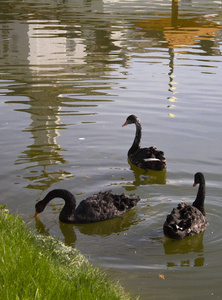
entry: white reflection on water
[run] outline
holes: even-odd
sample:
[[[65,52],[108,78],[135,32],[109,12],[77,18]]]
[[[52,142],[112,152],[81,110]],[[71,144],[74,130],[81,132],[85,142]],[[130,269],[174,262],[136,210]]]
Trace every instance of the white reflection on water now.
[[[67,38],[67,35],[69,35],[69,27],[65,30],[63,25],[56,24],[58,20],[50,21],[54,23],[50,27],[47,20],[41,20],[42,25],[37,23],[28,25],[29,52],[28,61],[31,66],[31,70],[38,71],[39,65],[53,65],[66,63],[67,64],[75,64],[77,63],[83,65],[86,63],[84,59],[86,55],[85,43],[82,39],[77,37],[81,34],[78,28],[74,27],[73,30],[75,30],[75,38]],[[60,36],[57,35],[59,31]]]

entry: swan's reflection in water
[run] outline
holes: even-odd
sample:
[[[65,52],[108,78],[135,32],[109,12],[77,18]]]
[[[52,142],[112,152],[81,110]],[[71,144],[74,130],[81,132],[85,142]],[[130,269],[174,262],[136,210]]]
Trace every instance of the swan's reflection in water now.
[[[69,246],[74,246],[76,242],[77,238],[72,224],[66,224],[59,221],[59,225],[61,232],[64,237],[64,243]],[[50,235],[50,228],[46,228],[46,227],[43,223],[37,216],[35,219],[36,224],[35,225],[38,232],[43,235],[48,236]]]
[[[179,256],[175,254],[183,254],[183,260],[180,260],[176,262],[171,261],[171,262],[167,261],[167,267],[173,267],[177,266],[186,267],[202,267],[204,264],[205,258],[204,260],[203,252],[204,248],[203,241],[204,232],[193,236],[187,237],[185,239],[179,240],[166,239],[165,243],[163,244],[165,253],[167,255],[174,255],[173,258],[177,261]],[[197,257],[193,259],[193,263],[189,258],[187,259],[186,260],[185,255],[191,253],[191,252],[196,253]]]
[[[160,171],[146,170],[139,168],[136,166],[130,163],[129,160],[128,161],[130,168],[130,169],[133,173],[135,180],[128,184],[122,187],[125,188],[127,192],[128,191],[136,190],[137,188],[138,187],[142,185],[161,184],[166,184],[166,170]]]
[[[136,224],[140,222],[140,220],[137,220],[136,213],[136,208],[132,210],[117,218],[99,222],[84,224],[69,224],[63,223],[58,220],[61,233],[64,237],[64,243],[69,246],[73,246],[74,248],[77,239],[76,230],[82,234],[91,236],[98,235],[102,237],[110,235],[114,233],[119,233],[128,230],[131,226]],[[46,235],[50,235],[50,228],[46,228],[42,221],[41,222],[37,216],[35,222],[36,230],[41,234]]]
[[[59,221],[60,229],[62,233],[62,234],[64,237],[64,241],[65,245],[70,246],[74,246],[76,242],[77,238],[76,234],[74,230],[74,228],[72,224],[66,224]]]
[[[87,224],[76,224],[75,226],[82,234],[87,235],[93,236],[94,235],[98,235],[102,237],[108,236],[114,233],[119,233],[125,231],[127,231],[131,226],[136,224],[140,222],[140,220],[137,220],[136,213],[137,208],[133,209],[133,210],[126,213],[121,216],[114,219],[107,220],[105,221]]]
[[[38,232],[43,235],[48,236],[50,235],[49,230],[50,229],[46,229],[46,226],[41,222],[39,218],[36,217],[35,220],[35,225],[37,232]]]

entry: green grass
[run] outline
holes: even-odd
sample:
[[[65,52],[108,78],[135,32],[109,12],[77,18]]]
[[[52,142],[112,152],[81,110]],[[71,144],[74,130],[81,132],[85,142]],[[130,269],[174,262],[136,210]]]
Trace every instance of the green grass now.
[[[75,249],[66,246],[62,243],[50,237],[44,237],[27,228],[23,221],[18,217],[12,217],[6,209],[0,209],[0,294],[1,299],[10,300],[49,299],[70,300],[86,300],[88,299],[103,300],[107,299],[112,300],[118,299],[125,300],[130,298],[117,283],[111,282],[103,272],[93,266]]]

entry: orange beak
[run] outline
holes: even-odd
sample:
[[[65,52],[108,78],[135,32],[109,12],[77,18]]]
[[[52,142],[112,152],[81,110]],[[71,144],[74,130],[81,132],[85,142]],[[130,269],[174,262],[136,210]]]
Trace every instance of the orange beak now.
[[[34,217],[37,217],[39,214],[35,209],[35,212]]]
[[[197,184],[195,183],[193,183],[193,187],[197,186]]]
[[[124,121],[126,122],[121,126],[123,127],[127,125],[128,125],[128,121]]]

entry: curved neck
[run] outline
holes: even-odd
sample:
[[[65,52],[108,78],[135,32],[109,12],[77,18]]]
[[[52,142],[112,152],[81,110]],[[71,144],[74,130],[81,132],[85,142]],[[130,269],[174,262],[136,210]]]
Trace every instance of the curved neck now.
[[[64,209],[66,206],[69,210],[71,209],[75,209],[76,205],[76,201],[74,195],[68,191],[63,189],[55,189],[51,191],[50,191],[41,202],[44,207],[45,209],[45,207],[52,199],[57,198],[62,198],[65,202]]]
[[[205,183],[204,181],[199,184],[198,192],[195,200],[193,203],[193,207],[194,206],[201,211],[204,216],[205,214],[204,204],[205,196]]]
[[[137,151],[140,147],[140,142],[142,134],[142,129],[141,124],[139,120],[140,119],[137,119],[135,124],[136,126],[136,131],[134,141],[131,147],[128,152],[128,156],[129,156]]]

